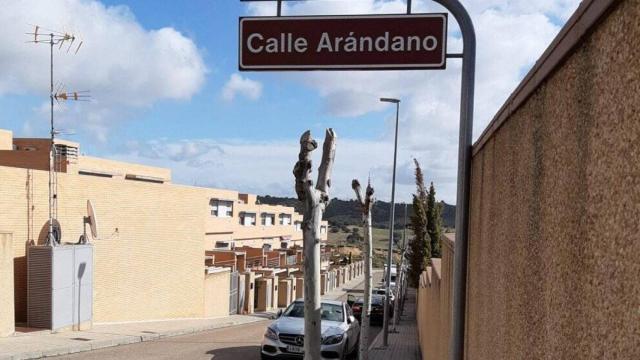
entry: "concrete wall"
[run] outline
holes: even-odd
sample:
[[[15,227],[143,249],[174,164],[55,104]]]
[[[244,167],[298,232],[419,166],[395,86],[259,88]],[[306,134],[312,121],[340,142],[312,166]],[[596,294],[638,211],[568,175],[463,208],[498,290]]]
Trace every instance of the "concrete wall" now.
[[[0,151],[5,150],[12,150],[13,146],[13,135],[12,131],[0,129]]]
[[[442,259],[433,258],[431,265],[421,274],[420,285],[417,292],[417,314],[418,332],[422,356],[423,360],[449,359],[449,343],[451,327],[452,285],[454,252],[453,247],[455,234],[449,233],[442,236]]]
[[[15,329],[14,310],[14,273],[13,268],[14,264],[13,259],[13,242],[12,233],[0,232],[0,337],[12,335]]]
[[[576,16],[581,17],[567,34],[567,41],[577,37],[595,11],[608,3],[612,5],[578,43],[576,48],[516,107],[509,105],[508,114],[502,113],[474,147],[471,203],[466,354],[466,359],[640,359],[640,85],[640,1],[584,1]]]
[[[210,274],[206,274],[204,278],[204,317],[215,317],[226,316],[229,314],[230,296],[230,269],[225,269],[225,270]]]

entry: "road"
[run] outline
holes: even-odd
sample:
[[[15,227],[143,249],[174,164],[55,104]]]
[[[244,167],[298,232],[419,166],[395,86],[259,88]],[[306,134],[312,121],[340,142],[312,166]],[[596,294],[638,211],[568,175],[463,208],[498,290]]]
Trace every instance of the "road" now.
[[[182,336],[173,337],[128,345],[108,348],[59,357],[55,359],[81,359],[85,360],[120,359],[172,359],[243,360],[259,359],[260,344],[267,325],[272,321],[266,320],[254,323],[218,329]],[[382,328],[378,326],[371,326],[370,342],[372,342]],[[363,282],[353,289],[353,293],[357,296],[362,293]],[[381,271],[374,274],[374,286],[379,281],[382,275]],[[343,301],[348,296],[344,294]]]

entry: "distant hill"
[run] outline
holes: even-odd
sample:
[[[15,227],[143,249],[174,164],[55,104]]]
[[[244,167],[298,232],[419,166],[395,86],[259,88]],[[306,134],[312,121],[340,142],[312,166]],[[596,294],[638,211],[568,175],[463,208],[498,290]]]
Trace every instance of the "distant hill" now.
[[[325,214],[325,220],[329,221],[331,225],[361,225],[361,214],[355,200],[343,200],[335,198],[331,200]],[[390,215],[390,202],[376,201],[372,210],[372,223],[374,227],[383,228],[387,228]],[[263,204],[291,206],[295,208],[298,212],[302,213],[302,203],[294,198],[283,197],[267,196],[258,196],[258,201]],[[445,227],[454,228],[455,224],[455,206],[442,202],[443,206],[443,223]],[[404,226],[404,203],[396,204],[395,215],[395,223],[399,226]],[[407,204],[407,222],[412,213],[411,204]]]

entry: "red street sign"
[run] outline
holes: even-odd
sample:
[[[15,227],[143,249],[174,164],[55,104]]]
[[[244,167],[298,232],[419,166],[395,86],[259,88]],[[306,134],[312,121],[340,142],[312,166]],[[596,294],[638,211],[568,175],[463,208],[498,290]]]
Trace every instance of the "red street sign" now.
[[[447,13],[437,14],[391,15],[332,16],[270,17],[241,17],[239,21],[239,70],[377,70],[412,69],[445,69],[446,63]]]

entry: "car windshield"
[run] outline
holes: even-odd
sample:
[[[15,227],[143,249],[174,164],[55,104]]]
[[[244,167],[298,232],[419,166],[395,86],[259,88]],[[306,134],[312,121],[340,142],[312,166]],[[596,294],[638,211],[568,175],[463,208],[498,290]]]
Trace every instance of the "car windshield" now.
[[[342,305],[338,304],[321,303],[321,319],[323,320],[340,322],[344,321],[344,317]],[[300,318],[304,317],[304,302],[294,302],[284,311],[283,316]]]
[[[384,301],[384,296],[380,295],[376,295],[374,294],[371,298],[371,303],[375,305],[378,305],[383,303]],[[360,298],[353,304],[361,306],[364,304],[364,299],[362,298]]]

